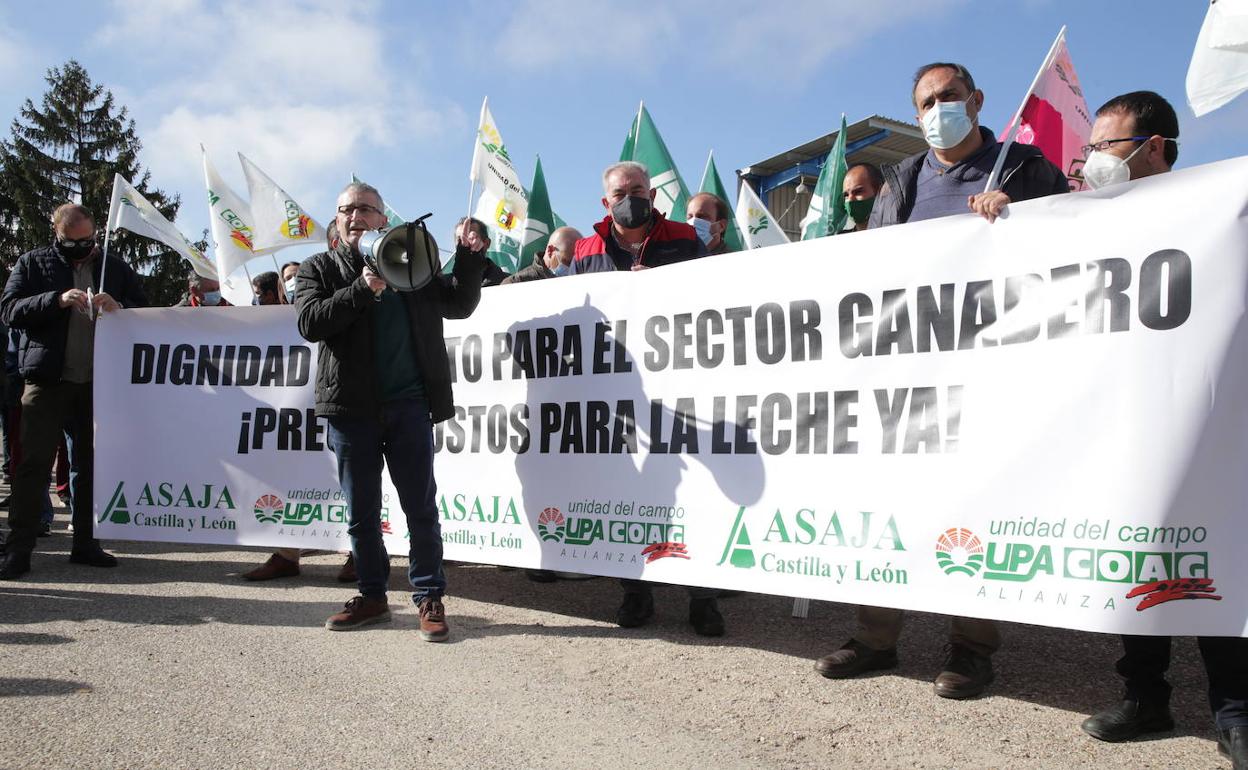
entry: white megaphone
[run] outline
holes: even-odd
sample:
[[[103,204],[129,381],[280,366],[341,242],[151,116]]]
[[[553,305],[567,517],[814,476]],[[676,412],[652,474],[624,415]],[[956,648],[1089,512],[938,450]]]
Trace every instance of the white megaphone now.
[[[423,221],[432,215],[428,213],[415,221],[364,233],[357,244],[366,265],[396,291],[416,291],[428,283],[438,271],[440,264],[436,242]]]

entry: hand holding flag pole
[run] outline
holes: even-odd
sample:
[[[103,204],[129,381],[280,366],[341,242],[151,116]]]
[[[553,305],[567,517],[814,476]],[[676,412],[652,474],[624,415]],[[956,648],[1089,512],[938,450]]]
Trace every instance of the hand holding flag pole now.
[[[1024,96],[1015,114],[1009,130],[1005,138],[985,188],[986,193],[996,190],[1000,184],[1000,176],[1007,153],[1017,134],[1023,112],[1029,100],[1041,78],[1051,65],[1064,39],[1067,26],[1063,25]]]

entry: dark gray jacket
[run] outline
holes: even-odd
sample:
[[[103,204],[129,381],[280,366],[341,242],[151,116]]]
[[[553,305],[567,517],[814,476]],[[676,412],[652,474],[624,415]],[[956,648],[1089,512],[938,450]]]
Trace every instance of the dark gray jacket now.
[[[70,318],[73,308],[60,308],[60,295],[74,287],[73,269],[69,260],[51,245],[32,250],[19,258],[0,298],[0,317],[7,326],[22,330],[22,340],[18,355],[18,368],[25,381],[41,384],[52,384],[61,381]],[[117,257],[108,257],[107,285],[101,289],[125,308],[145,307],[147,299],[139,277],[129,265]],[[93,269],[94,283],[98,287],[103,259],[96,258]]]
[[[320,343],[315,393],[317,415],[370,416],[380,413],[380,398],[374,363],[374,295],[360,275],[363,261],[343,245],[332,250],[313,255],[301,264],[296,279],[296,299],[299,333],[307,340]],[[480,298],[485,256],[461,249],[457,252],[452,275],[435,275],[430,282],[416,292],[400,292],[406,302],[414,353],[433,421],[438,422],[454,415],[450,370],[443,337],[443,318],[466,318],[475,310]]]
[[[501,285],[506,285],[552,278],[556,276],[544,263],[540,253],[535,260],[529,265],[519,270],[514,274],[502,280]]]
[[[1069,191],[1069,182],[1061,170],[1045,158],[1038,147],[1014,143],[1010,146],[1001,174],[1002,183],[999,187],[1015,202]],[[868,229],[907,222],[914,206],[918,176],[927,151],[907,158],[894,166],[885,166],[882,170],[885,180],[872,209]],[[995,136],[987,129],[979,127],[981,134],[986,142],[996,143]],[[983,178],[986,185],[988,175],[985,171]]]

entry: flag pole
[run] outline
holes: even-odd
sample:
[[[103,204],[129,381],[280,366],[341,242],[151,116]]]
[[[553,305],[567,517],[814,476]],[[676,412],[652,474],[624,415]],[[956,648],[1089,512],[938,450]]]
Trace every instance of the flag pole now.
[[[483,99],[478,125],[478,128],[475,134],[474,145],[472,160],[472,167],[470,170],[470,188],[466,216],[471,217],[473,213],[473,200],[475,195],[476,179],[477,158],[480,151],[481,137],[481,125],[484,123],[486,112],[488,108],[488,94]]]
[[[1007,153],[1017,134],[1022,114],[1030,98],[1044,73],[1050,66],[1057,52],[1059,45],[1063,42],[1066,29],[1063,25],[1024,96],[1014,116],[985,188],[985,192],[990,192],[997,188],[1000,176]]]

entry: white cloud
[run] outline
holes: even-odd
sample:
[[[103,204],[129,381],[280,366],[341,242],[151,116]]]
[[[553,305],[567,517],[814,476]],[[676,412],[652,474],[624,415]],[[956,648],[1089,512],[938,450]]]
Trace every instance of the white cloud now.
[[[680,26],[674,10],[659,4],[638,5],[635,12],[622,4],[579,0],[525,0],[516,4],[497,37],[502,43],[497,49],[507,66],[524,71],[542,70],[553,67],[576,66],[600,67],[604,70],[617,67],[638,66],[648,69],[658,65],[679,43]]]

